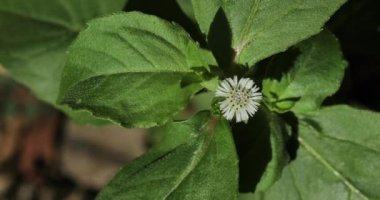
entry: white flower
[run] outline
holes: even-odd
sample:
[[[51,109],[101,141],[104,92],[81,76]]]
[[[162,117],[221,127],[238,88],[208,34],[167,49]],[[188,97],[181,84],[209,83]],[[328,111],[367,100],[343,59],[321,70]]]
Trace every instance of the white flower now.
[[[241,78],[239,81],[237,75],[232,78],[228,78],[222,81],[216,91],[216,96],[225,98],[220,104],[220,109],[223,115],[227,120],[231,120],[235,117],[237,123],[242,121],[246,123],[248,122],[249,117],[252,117],[258,109],[260,104],[259,102],[262,98],[261,92],[259,92],[259,87],[255,85],[254,81],[248,78]]]

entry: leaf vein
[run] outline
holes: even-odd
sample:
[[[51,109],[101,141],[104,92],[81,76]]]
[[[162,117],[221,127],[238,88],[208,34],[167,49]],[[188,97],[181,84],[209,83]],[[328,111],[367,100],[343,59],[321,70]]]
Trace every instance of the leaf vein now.
[[[131,31],[136,32],[136,35],[144,34],[154,38],[161,42],[167,46],[172,49],[176,52],[176,54],[180,55],[182,58],[186,58],[186,55],[174,44],[170,42],[166,39],[163,37],[152,32],[146,30],[140,29],[133,27],[123,26],[125,27],[121,27],[128,32],[128,30]]]
[[[191,175],[193,171],[204,158],[204,157],[207,152],[208,147],[209,149],[210,143],[210,139],[207,141],[202,141],[202,144],[198,146],[200,147],[194,152],[194,156],[195,155],[199,154],[200,159],[194,159],[188,166],[184,171],[184,174],[177,179],[178,182],[177,183],[172,189],[163,199],[164,200],[165,200],[172,195],[175,190],[183,183],[185,179]],[[203,126],[202,126],[200,130],[204,129],[204,126],[208,124],[207,123]],[[202,138],[205,140],[208,140],[204,138]]]
[[[249,44],[249,40],[245,41],[244,41],[247,35],[253,24],[254,20],[253,20],[257,13],[259,5],[260,5],[261,1],[262,0],[258,0],[257,4],[256,1],[253,3],[251,5],[249,9],[250,10],[249,15],[246,19],[245,21],[245,25],[243,26],[242,33],[240,36],[238,44],[238,46],[236,49],[236,55],[234,56],[238,57],[241,51],[248,42]]]
[[[369,198],[367,197],[357,188],[345,177],[344,177],[342,173],[341,173],[336,169],[325,159],[310,145],[301,137],[299,135],[298,140],[300,143],[310,155],[311,155],[324,166],[330,171],[332,172],[334,176],[336,176],[339,180],[343,182],[343,184],[347,186],[350,190],[354,192],[364,200],[369,200]]]
[[[304,199],[302,197],[300,188],[296,182],[295,174],[294,173],[291,166],[289,166],[289,170],[292,181],[298,195],[300,199]]]
[[[331,136],[332,135],[327,135],[319,131],[318,131],[309,124],[307,123],[301,123],[306,126],[313,131],[316,135],[316,136],[320,137],[324,137],[329,139],[334,140],[345,143],[348,143],[354,145],[372,152],[378,154],[380,154],[380,151],[377,150],[359,143],[345,139],[337,137]]]
[[[152,65],[150,66],[157,68],[157,66],[144,54],[137,48],[126,38],[122,36],[119,34],[113,32],[107,31],[106,31],[103,33],[110,35],[111,37],[115,37],[123,41],[124,42],[136,52],[143,58],[143,60],[147,61],[147,62]]]

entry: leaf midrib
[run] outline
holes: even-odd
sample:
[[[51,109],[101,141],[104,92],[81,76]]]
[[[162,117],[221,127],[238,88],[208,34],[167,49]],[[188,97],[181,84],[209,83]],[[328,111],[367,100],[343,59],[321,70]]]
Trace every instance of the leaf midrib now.
[[[202,144],[198,146],[198,147],[194,153],[194,156],[198,159],[193,159],[191,162],[181,175],[177,179],[175,184],[169,192],[164,196],[162,200],[165,200],[172,195],[175,191],[185,180],[197,167],[198,165],[203,159],[210,145],[212,139],[214,135],[206,135],[202,142]],[[201,130],[199,134],[204,134],[204,131],[201,131],[205,129],[209,123],[209,122],[203,125],[200,129]]]
[[[326,159],[325,160],[321,154],[320,154],[309,144],[300,136],[298,136],[298,140],[300,144],[304,147],[304,149],[325,167],[329,171],[335,176],[345,185],[353,192],[363,199],[364,200],[369,200],[369,197],[366,196],[357,188],[345,177],[336,169],[335,169],[333,165],[329,163]]]
[[[250,12],[250,13],[247,18],[246,17],[245,23],[242,29],[242,33],[240,35],[238,42],[238,44],[235,49],[236,53],[235,57],[238,58],[245,45],[250,42],[250,40],[246,40],[245,42],[245,39],[248,35],[249,30],[250,30],[253,25],[254,20],[253,19],[255,18],[259,5],[260,7],[261,0],[260,0],[256,3],[252,3],[251,7],[249,8]]]
[[[95,49],[87,47],[76,47],[76,49],[85,50],[91,51],[95,53],[101,54],[110,58],[121,66],[122,66],[124,70],[128,70],[130,71],[123,72],[119,72],[117,73],[138,72],[145,72],[147,73],[152,72],[156,73],[165,72],[181,72],[185,73],[189,72],[193,72],[191,68],[199,67],[201,66],[190,66],[185,63],[185,64],[182,65],[185,67],[179,67],[179,65],[175,65],[169,66],[173,68],[168,68],[164,70],[159,69],[158,65],[155,64],[150,66],[146,65],[147,66],[129,66],[122,60],[110,54],[108,54],[100,50]],[[89,70],[92,71],[94,70],[90,67],[85,67]],[[150,71],[144,71],[146,70],[152,70]]]
[[[72,84],[68,87],[67,87],[66,91],[70,91],[70,90],[78,85],[82,84],[82,83],[90,80],[91,79],[95,79],[104,77],[117,76],[131,74],[156,74],[154,75],[163,74],[177,74],[181,75],[190,74],[193,72],[170,71],[169,70],[167,71],[136,71],[120,72],[107,74],[95,75],[87,77]]]
[[[280,20],[285,16],[286,16],[291,13],[291,12],[297,8],[297,6],[293,7],[290,7],[289,10],[284,13],[284,14],[273,20],[262,28],[261,30],[253,34],[250,39],[246,40],[245,42],[241,41],[239,41],[239,43],[238,47],[240,48],[239,52],[240,53],[236,55],[236,58],[239,59],[240,54],[244,49],[247,44],[249,44],[255,40],[257,36],[263,33],[274,24]],[[252,26],[253,19],[252,19],[250,24],[251,24],[250,26]],[[241,38],[246,38],[243,36],[241,36]],[[254,13],[253,18],[256,14],[256,11],[255,14]],[[251,59],[254,60],[254,59],[255,58]]]
[[[295,7],[291,7],[286,13],[272,21],[273,22],[269,23],[265,26],[258,32],[252,36],[250,40],[245,43],[248,44],[249,44],[255,40],[255,38],[259,36],[267,31],[267,29],[271,28],[274,24],[286,16],[287,16],[293,13],[291,12],[294,11],[298,9],[298,5],[296,4],[295,3]],[[248,62],[249,63],[255,62],[256,59],[256,61],[263,58],[258,58],[253,56]],[[293,43],[295,44],[303,40],[304,38],[303,39],[301,38],[302,39],[298,39]],[[323,8],[329,8],[324,6],[323,6],[319,6]],[[315,9],[315,8],[316,7],[312,8]],[[240,50],[243,51],[243,50],[244,49]],[[298,3],[300,3],[299,1]],[[310,8],[309,10],[311,10]]]

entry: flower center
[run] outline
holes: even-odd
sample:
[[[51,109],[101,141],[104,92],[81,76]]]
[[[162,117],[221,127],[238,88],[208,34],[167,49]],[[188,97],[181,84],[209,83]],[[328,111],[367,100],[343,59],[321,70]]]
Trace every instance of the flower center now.
[[[230,102],[234,104],[235,109],[237,109],[246,106],[247,103],[249,98],[249,92],[250,91],[238,88],[237,89],[233,89],[229,97]]]

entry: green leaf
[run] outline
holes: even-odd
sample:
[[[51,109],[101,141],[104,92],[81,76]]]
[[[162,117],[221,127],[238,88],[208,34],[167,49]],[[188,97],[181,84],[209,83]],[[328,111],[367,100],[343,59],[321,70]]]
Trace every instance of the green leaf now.
[[[202,33],[206,34],[207,35],[209,31],[211,25],[213,21],[218,10],[222,4],[222,0],[191,0],[191,1],[193,8],[194,15],[197,22]]]
[[[195,17],[194,15],[193,8],[191,0],[176,0],[177,4],[179,5],[181,9],[186,15],[187,16],[193,21],[195,21]]]
[[[306,0],[302,1],[296,0],[287,0],[283,1],[273,0],[242,0],[240,1],[233,1],[226,9],[227,15],[231,24],[233,47],[236,53],[235,62],[243,64],[247,64],[251,66],[257,62],[274,54],[285,50],[289,47],[319,32],[324,24],[330,17],[346,0]]]
[[[286,0],[282,1],[274,0],[194,0],[192,0],[195,16],[202,32],[207,34],[214,19],[221,5],[228,20],[232,36],[230,40],[232,41],[232,47],[235,52],[234,61],[240,64],[247,64],[251,66],[263,59],[280,52],[284,51],[291,46],[319,32],[324,24],[330,17],[346,0],[331,0],[327,1],[321,0],[307,0],[303,1],[295,0]]]
[[[22,0],[0,0],[0,61],[7,69],[13,78],[30,88],[35,95],[48,103],[55,104],[59,89],[59,84],[63,67],[66,59],[65,53],[69,45],[80,31],[90,19],[121,10],[126,2],[126,0],[117,0],[110,2],[99,0],[30,0],[26,1]],[[73,112],[68,107],[56,106],[76,119],[83,122],[87,121],[91,122],[98,121],[88,113],[84,112]]]
[[[342,55],[337,39],[330,33],[325,31],[303,42],[298,45],[300,53],[293,67],[287,72],[283,74],[281,79],[277,80],[271,77],[267,78],[263,81],[263,93],[271,109],[280,112],[284,112],[291,110],[297,113],[303,113],[318,109],[325,98],[332,95],[338,90],[344,75],[344,71],[347,64]],[[273,61],[277,64],[270,66],[275,70],[285,68],[287,66],[281,66],[282,63]]]
[[[203,81],[201,84],[202,86],[210,91],[215,92],[217,89],[219,85],[220,80],[219,79],[216,75],[215,77],[212,77],[211,79]]]
[[[239,177],[240,185],[240,191],[245,192],[262,191],[268,189],[281,176],[282,170],[288,162],[289,158],[285,146],[287,139],[289,133],[285,124],[276,114],[272,113],[263,106],[259,110],[247,124],[236,124],[233,126],[233,130],[239,158],[240,173]]]
[[[173,122],[166,125],[163,129],[165,133],[163,141],[149,152],[132,163],[120,171],[98,196],[96,200],[123,199],[155,199],[208,200],[223,199],[234,200],[237,196],[237,161],[235,149],[228,122],[209,117],[209,112],[201,112],[191,119],[183,122]]]
[[[363,200],[372,199],[380,199],[380,183],[377,178],[380,177],[380,145],[379,135],[380,125],[380,114],[369,111],[361,110],[346,106],[331,106],[323,109],[310,116],[300,116],[298,139],[300,145],[297,153],[297,157],[283,172],[282,178],[265,193],[259,193],[250,199],[271,200],[283,199],[296,200],[306,199],[309,200],[332,199],[340,199],[344,200],[357,199]]]
[[[180,27],[156,17],[136,12],[131,12],[126,14],[117,14],[92,21],[88,24],[88,28],[80,34],[69,50],[69,57],[62,76],[60,101],[75,109],[85,109],[97,116],[109,118],[126,127],[150,127],[166,123],[175,114],[186,106],[191,95],[202,88],[199,84],[203,78],[194,70],[201,67],[208,68],[207,60],[209,56],[193,42],[188,34]]]
[[[251,193],[240,193],[238,196],[238,200],[254,200],[256,199],[254,198],[259,199],[261,198],[255,197],[255,194]]]

